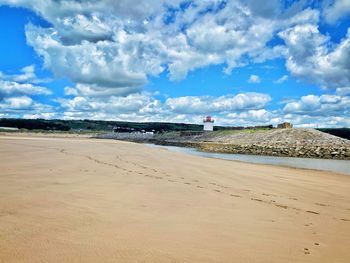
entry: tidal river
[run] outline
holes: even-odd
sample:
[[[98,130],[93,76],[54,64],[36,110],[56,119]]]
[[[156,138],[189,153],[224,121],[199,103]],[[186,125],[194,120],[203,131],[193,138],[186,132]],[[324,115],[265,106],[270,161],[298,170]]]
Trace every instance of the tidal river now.
[[[219,153],[203,152],[198,150],[194,148],[181,147],[173,146],[165,146],[150,144],[145,144],[151,147],[163,148],[167,149],[171,151],[178,152],[200,156],[205,157],[213,158],[246,162],[261,164],[266,164],[284,166],[297,168],[301,168],[321,170],[337,172],[338,173],[350,175],[350,161],[348,160],[317,159],[309,158],[282,157],[255,155],[235,154]]]

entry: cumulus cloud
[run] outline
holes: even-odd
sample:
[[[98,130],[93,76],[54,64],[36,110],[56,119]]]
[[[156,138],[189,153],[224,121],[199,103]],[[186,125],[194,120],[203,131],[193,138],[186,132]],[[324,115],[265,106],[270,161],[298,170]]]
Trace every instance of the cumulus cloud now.
[[[51,69],[56,76],[63,77],[67,77],[73,81],[79,83],[93,84],[105,87],[130,87],[139,86],[146,83],[146,75],[144,71],[151,73],[159,73],[160,65],[153,65],[152,57],[146,60],[138,61],[136,51],[133,47],[141,42],[124,42],[125,32],[120,32],[119,39],[119,43],[107,41],[100,41],[96,43],[85,41],[78,45],[65,45],[57,38],[54,30],[39,28],[32,25],[28,25],[26,31],[27,40],[44,59],[45,67]],[[118,48],[120,44],[123,48]]]
[[[330,23],[334,23],[340,19],[341,18],[347,15],[350,15],[350,1],[346,0],[333,0],[331,4],[327,5],[324,9],[324,15],[326,19],[326,21]]]
[[[336,94],[341,96],[350,95],[350,87],[340,87],[342,88],[337,88],[336,90]]]
[[[2,103],[2,111],[8,106],[10,108],[16,108],[15,105],[27,105],[31,104],[32,100],[29,96],[40,95],[50,95],[51,91],[45,87],[31,84],[38,81],[38,79],[34,72],[34,66],[30,65],[21,69],[21,74],[7,74],[0,72],[0,103]]]
[[[293,114],[315,116],[323,117],[324,116],[337,116],[337,115],[345,117],[346,116],[350,116],[350,96],[328,95],[323,95],[319,96],[313,95],[308,95],[300,98],[300,100],[292,102],[286,104],[284,108],[284,112],[288,114]]]
[[[100,1],[44,1],[2,0],[0,2],[32,9],[53,25],[48,29],[28,24],[26,28],[27,41],[44,60],[45,67],[53,72],[56,76],[68,78],[77,84],[86,84],[95,89],[124,89],[123,94],[138,92],[147,81],[148,76],[156,76],[167,70],[171,80],[182,80],[190,71],[211,65],[224,64],[226,73],[230,73],[234,68],[243,66],[250,62],[261,62],[283,56],[286,50],[282,45],[271,46],[267,44],[281,28],[307,21],[314,21],[318,19],[318,11],[307,9],[303,10],[299,5],[293,3],[289,9],[282,9],[279,1],[271,1],[261,6],[254,0],[244,1],[187,1],[180,9],[181,0],[121,1],[104,0]]]
[[[10,118],[33,118],[30,116],[47,117],[52,117],[57,115],[54,110],[52,106],[44,104],[39,103],[35,101],[31,98],[27,96],[18,96],[16,97],[12,97],[6,98],[0,101],[0,107],[1,117]]]
[[[37,84],[47,82],[49,82],[49,79],[44,79],[38,78],[36,74],[35,73],[35,67],[34,65],[31,65],[24,67],[21,69],[19,74],[7,74],[0,71],[0,79],[14,82],[23,83],[30,83]]]
[[[338,43],[333,43],[329,36],[320,32],[317,26],[320,18],[320,11],[305,6],[305,0],[284,4],[278,0],[267,1],[263,5],[257,0],[220,1],[196,0],[191,1],[173,0],[100,0],[64,0],[60,1],[52,0],[0,0],[0,4],[29,8],[45,19],[49,26],[27,25],[25,29],[27,42],[43,60],[45,68],[53,72],[56,77],[66,78],[73,82],[72,86],[64,89],[66,97],[57,99],[65,118],[121,119],[128,120],[194,121],[208,113],[215,113],[222,123],[265,123],[270,119],[273,123],[286,119],[293,119],[301,125],[306,125],[313,120],[312,112],[319,114],[326,109],[331,109],[334,115],[340,123],[345,123],[346,117],[338,112],[349,111],[340,101],[331,104],[332,100],[340,99],[347,102],[347,89],[350,85],[350,32]],[[172,80],[183,80],[189,72],[212,65],[222,65],[224,72],[228,74],[234,69],[254,63],[260,63],[277,58],[286,58],[286,67],[292,76],[323,87],[336,89],[336,97],[306,96],[288,103],[279,111],[267,111],[266,106],[271,99],[269,95],[256,93],[245,93],[218,97],[204,96],[179,97],[161,100],[142,91],[149,78],[164,73]],[[43,116],[53,117],[52,108],[40,105],[32,99],[35,94],[48,95],[51,91],[37,85],[41,80],[35,74],[35,67],[31,65],[22,69],[19,74],[11,75],[0,72],[0,93],[2,109],[7,105],[12,107],[32,101],[28,108],[43,109]],[[331,24],[348,13],[347,1],[338,0],[325,7],[322,14]],[[252,74],[248,82],[259,83],[260,77]],[[283,76],[274,83],[283,83],[289,77]],[[40,116],[28,109],[25,116]],[[278,36],[285,42],[276,41]]]
[[[111,96],[107,98],[99,97],[88,97],[76,96],[70,99],[59,99],[58,102],[64,110],[63,117],[68,118],[88,118],[99,119],[97,118],[110,119],[144,121],[160,121],[191,122],[198,123],[202,118],[208,114],[215,114],[218,116],[252,110],[251,114],[264,108],[271,99],[268,95],[259,93],[243,93],[235,95],[227,95],[218,97],[204,96],[191,96],[171,98],[164,100],[157,99],[154,94],[142,92],[143,93],[134,93],[123,97],[115,96]]]
[[[21,69],[19,74],[7,74],[0,71],[0,107],[1,117],[23,117],[27,114],[42,112],[51,111],[53,110],[51,106],[42,104],[35,101],[32,97],[39,95],[44,95],[46,96],[52,94],[52,92],[47,87],[39,86],[32,83],[37,83],[45,81],[38,78],[35,73],[35,69],[34,65],[30,65]]]
[[[318,84],[325,88],[336,88],[350,85],[350,30],[349,28],[345,38],[337,45],[331,42],[329,37],[320,33],[316,25],[308,24],[303,25],[297,25],[278,34],[285,42],[288,49],[288,52],[286,64],[287,69],[295,76],[309,82]]]
[[[13,97],[4,99],[4,100],[0,107],[2,108],[11,109],[19,109],[24,110],[29,108],[32,106],[33,102],[31,98],[26,96],[21,96],[23,97]]]
[[[257,75],[250,75],[249,79],[248,80],[249,83],[260,83],[261,81],[260,77]]]
[[[5,97],[15,96],[22,95],[47,95],[51,94],[51,91],[44,87],[38,86],[33,85],[28,83],[24,84],[11,81],[5,81],[0,79],[0,100]]]
[[[175,98],[170,98],[166,100],[165,105],[171,109],[175,113],[189,114],[193,113],[202,114],[222,112],[226,112],[239,111],[253,109],[260,109],[264,107],[271,99],[269,95],[258,93],[241,93],[236,95],[229,95],[217,97],[205,96],[191,96]]]

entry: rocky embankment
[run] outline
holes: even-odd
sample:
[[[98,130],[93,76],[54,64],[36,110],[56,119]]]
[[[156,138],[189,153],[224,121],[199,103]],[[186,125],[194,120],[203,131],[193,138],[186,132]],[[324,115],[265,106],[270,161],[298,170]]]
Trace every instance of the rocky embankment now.
[[[315,158],[338,159],[350,159],[350,141],[312,129],[298,129],[279,129],[260,131],[249,133],[218,134],[215,136],[208,135],[204,142],[199,144],[198,148],[205,151],[229,153],[238,153],[264,155]]]
[[[175,132],[153,135],[134,135],[128,134],[120,135],[114,135],[114,139],[126,140],[140,142],[150,142],[158,144],[191,147],[195,147],[201,150],[210,152],[227,153],[252,154],[257,155],[282,156],[310,158],[339,159],[350,160],[350,140],[344,139],[312,129],[292,128],[294,129],[245,130],[237,131],[221,131],[201,133],[179,133]]]

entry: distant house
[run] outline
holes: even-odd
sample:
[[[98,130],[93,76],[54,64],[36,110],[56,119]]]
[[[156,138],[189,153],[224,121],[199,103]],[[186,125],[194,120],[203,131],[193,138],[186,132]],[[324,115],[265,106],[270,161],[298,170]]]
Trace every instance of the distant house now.
[[[204,130],[205,131],[213,131],[214,124],[214,120],[211,116],[207,116],[203,121],[204,127],[203,126]]]
[[[294,126],[290,123],[288,122],[284,122],[282,123],[277,125],[277,128],[281,128],[282,129],[287,128],[291,128]]]
[[[4,130],[7,131],[5,130],[10,131],[16,131],[20,130],[16,127],[0,127],[0,130]]]

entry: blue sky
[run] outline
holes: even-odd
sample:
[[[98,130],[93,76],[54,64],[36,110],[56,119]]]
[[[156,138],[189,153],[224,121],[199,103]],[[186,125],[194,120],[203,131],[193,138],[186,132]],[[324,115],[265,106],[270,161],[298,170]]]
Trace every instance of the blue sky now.
[[[300,127],[350,127],[350,2],[346,0],[326,1],[286,1],[270,0],[262,7],[257,0],[224,1],[220,0],[190,1],[172,0],[122,1],[62,1],[0,0],[0,117],[121,120],[134,121],[163,121],[197,123],[206,115],[214,115],[217,124],[239,126],[274,124],[284,121],[289,121]]]

